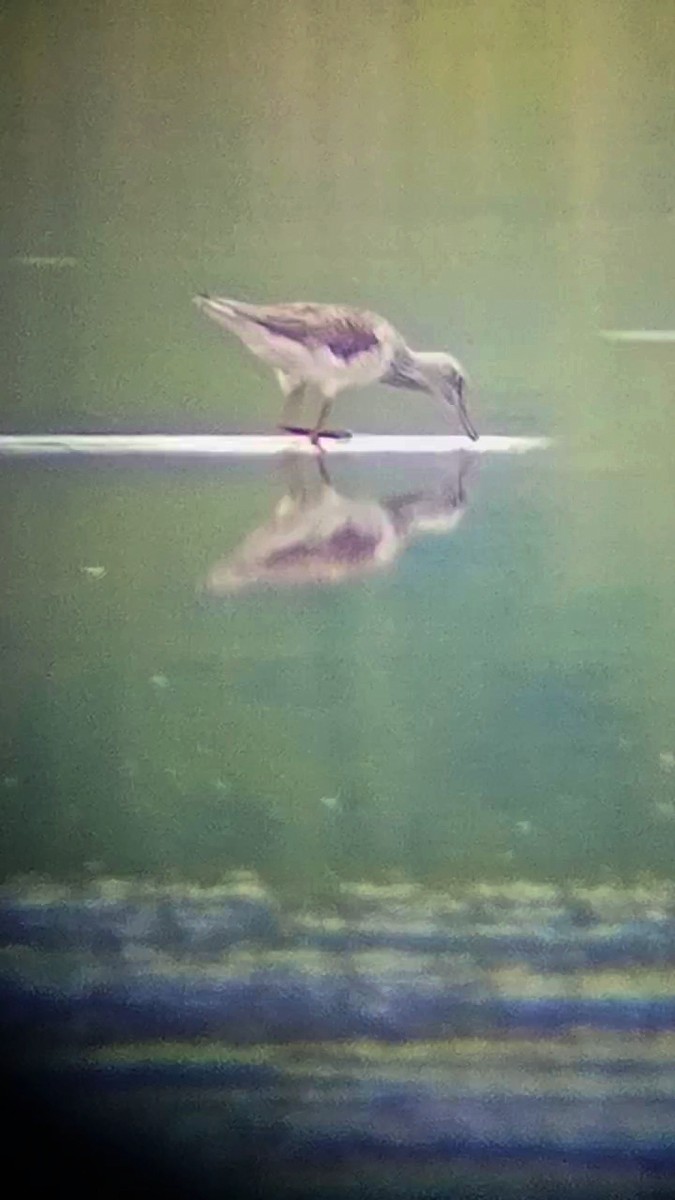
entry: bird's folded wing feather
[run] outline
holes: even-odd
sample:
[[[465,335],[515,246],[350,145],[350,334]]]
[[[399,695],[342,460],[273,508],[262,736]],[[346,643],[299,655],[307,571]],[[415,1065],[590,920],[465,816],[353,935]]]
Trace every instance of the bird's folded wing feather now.
[[[266,307],[248,307],[246,316],[272,333],[312,348],[324,346],[337,356],[346,359],[369,350],[380,343],[375,330],[375,318],[369,313],[347,311],[320,305],[304,304],[292,304]]]

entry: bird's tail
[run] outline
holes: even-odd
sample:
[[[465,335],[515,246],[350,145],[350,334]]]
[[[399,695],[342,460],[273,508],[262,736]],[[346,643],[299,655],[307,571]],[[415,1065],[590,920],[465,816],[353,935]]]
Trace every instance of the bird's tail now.
[[[245,311],[249,306],[229,298],[211,296],[205,292],[194,296],[193,301],[201,311],[215,319],[230,318],[236,319],[237,315],[246,316]]]
[[[260,311],[257,306],[222,297],[214,297],[202,294],[195,297],[194,301],[201,311],[223,329],[239,338],[249,350],[274,367],[283,368],[284,364],[270,348],[270,339],[260,319]]]
[[[211,296],[207,294],[200,294],[194,297],[194,302],[201,311],[222,327],[236,334],[246,341],[252,323],[255,319],[256,306],[245,303],[228,298]]]

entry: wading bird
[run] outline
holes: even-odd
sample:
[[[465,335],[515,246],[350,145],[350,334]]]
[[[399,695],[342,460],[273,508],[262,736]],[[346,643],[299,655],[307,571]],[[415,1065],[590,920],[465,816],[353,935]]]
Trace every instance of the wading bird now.
[[[238,547],[211,568],[202,587],[207,594],[224,597],[260,587],[289,588],[312,585],[333,586],[387,571],[416,538],[427,535],[448,535],[454,532],[465,514],[467,503],[466,479],[478,461],[478,455],[462,450],[444,457],[443,476],[436,480],[431,477],[423,488],[383,498],[353,497],[338,491],[331,482],[323,454],[315,461],[296,452],[285,456],[286,493],[275,507],[272,517],[250,532]]]
[[[424,392],[457,409],[464,430],[473,441],[478,434],[468,414],[465,399],[465,374],[459,362],[448,353],[413,351],[389,321],[374,313],[344,305],[295,303],[261,306],[224,298],[200,295],[194,298],[200,310],[225,329],[235,334],[258,357],[274,368],[286,399],[280,425],[285,431],[308,435],[315,444],[323,437],[350,437],[349,432],[328,430],[323,427],[336,395],[344,389],[379,382],[395,387]],[[316,424],[308,428],[298,424],[300,406],[308,391],[316,392],[322,400]]]

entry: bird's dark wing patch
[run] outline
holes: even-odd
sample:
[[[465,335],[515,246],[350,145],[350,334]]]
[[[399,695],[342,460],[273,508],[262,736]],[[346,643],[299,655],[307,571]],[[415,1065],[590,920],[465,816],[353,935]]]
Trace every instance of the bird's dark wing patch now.
[[[352,313],[346,314],[311,305],[288,305],[262,310],[252,318],[271,333],[299,343],[311,348],[326,347],[337,357],[347,360],[378,345],[378,338],[374,331],[372,318],[366,313]]]
[[[376,347],[379,343],[378,339],[373,330],[348,321],[342,323],[337,322],[334,326],[322,340],[336,357],[347,359]]]
[[[348,521],[322,540],[297,542],[275,551],[266,558],[265,565],[269,568],[290,567],[309,562],[343,564],[357,564],[363,561],[369,561],[375,556],[381,538],[369,530],[364,530]]]

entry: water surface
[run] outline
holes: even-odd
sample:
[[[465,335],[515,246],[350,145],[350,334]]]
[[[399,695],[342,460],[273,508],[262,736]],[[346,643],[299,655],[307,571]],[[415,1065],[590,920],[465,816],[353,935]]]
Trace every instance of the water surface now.
[[[177,871],[201,877],[231,866],[254,867],[314,889],[332,872],[346,878],[397,873],[439,881],[482,875],[558,878],[669,871],[675,833],[673,699],[673,347],[602,341],[600,329],[672,328],[673,228],[672,96],[675,18],[669,5],[587,3],[315,3],[60,4],[58,14],[30,0],[4,15],[6,127],[2,238],[3,431],[266,431],[277,417],[277,386],[263,368],[198,317],[189,297],[203,287],[258,299],[313,298],[368,304],[395,320],[416,345],[449,349],[465,361],[474,380],[473,413],[483,432],[551,434],[555,450],[531,457],[483,462],[455,532],[413,539],[387,571],[323,586],[257,590],[206,602],[196,585],[271,514],[286,485],[275,465],[2,463],[2,782],[4,871],[79,872],[92,860],[110,872]],[[365,431],[446,432],[445,417],[422,397],[374,388],[339,400],[340,421]],[[372,502],[419,486],[419,469],[339,463],[337,488]]]

